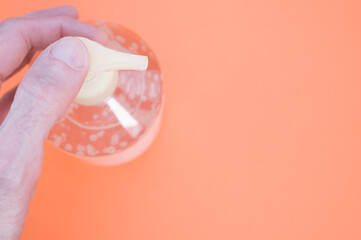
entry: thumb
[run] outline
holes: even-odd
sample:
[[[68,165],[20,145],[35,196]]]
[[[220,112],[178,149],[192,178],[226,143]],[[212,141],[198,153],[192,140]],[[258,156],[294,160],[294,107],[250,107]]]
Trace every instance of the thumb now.
[[[25,181],[36,183],[40,173],[43,152],[43,144],[52,126],[59,118],[63,116],[72,101],[78,92],[87,73],[89,64],[88,53],[86,48],[81,41],[76,38],[66,37],[59,40],[45,49],[39,56],[29,70],[19,85],[9,112],[0,128],[0,179],[9,177],[9,179],[19,183]],[[33,172],[27,169],[32,168]]]
[[[0,239],[18,239],[23,227],[29,204],[35,189],[40,174],[43,152],[43,144],[52,125],[64,114],[80,88],[88,70],[89,62],[87,50],[79,39],[67,37],[52,44],[41,53],[18,86],[13,103],[8,114],[0,128],[0,210],[1,214],[0,221]]]
[[[87,49],[79,39],[71,37],[66,37],[59,40],[45,49],[39,56],[33,64],[19,85],[9,112],[0,128],[0,157],[2,161],[0,163],[0,172],[4,163],[14,164],[15,159],[20,160],[19,165],[23,165],[26,170],[25,158],[34,163],[35,158],[40,159],[35,161],[41,164],[42,152],[42,146],[51,128],[56,121],[64,115],[70,104],[77,94],[88,71],[89,62]]]
[[[8,178],[18,183],[25,182],[36,183],[40,173],[43,147],[44,142],[52,126],[58,119],[64,115],[67,109],[79,90],[87,73],[89,64],[88,53],[86,48],[81,41],[76,38],[68,37],[59,40],[45,49],[36,60],[19,85],[12,105],[8,114],[0,128],[0,178]],[[33,170],[29,172],[29,167]],[[28,184],[22,185],[26,187]]]
[[[5,125],[14,122],[27,134],[45,139],[50,129],[55,122],[64,115],[70,104],[78,92],[80,88],[88,70],[89,62],[87,50],[81,41],[76,38],[70,37],[65,37],[52,44],[41,53],[25,76],[18,88],[14,100],[7,118],[4,123]]]

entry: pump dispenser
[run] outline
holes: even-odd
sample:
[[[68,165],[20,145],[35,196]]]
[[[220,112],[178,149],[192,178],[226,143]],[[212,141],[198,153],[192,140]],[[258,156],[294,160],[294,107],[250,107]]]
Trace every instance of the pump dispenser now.
[[[48,139],[56,147],[69,154],[98,165],[114,165],[124,163],[136,158],[149,147],[155,138],[160,127],[164,98],[162,77],[159,66],[154,54],[141,38],[129,30],[117,24],[98,21],[92,24],[107,33],[109,41],[103,45],[85,38],[78,37],[88,50],[89,60],[89,71],[79,92],[64,118],[57,122],[50,132]]]
[[[148,65],[148,58],[145,56],[130,54],[117,51],[107,48],[98,43],[82,37],[77,38],[81,40],[88,50],[89,62],[90,63],[88,73],[78,94],[74,101],[77,103],[84,105],[94,105],[102,102],[110,96],[115,90],[118,79],[118,70],[146,70]]]

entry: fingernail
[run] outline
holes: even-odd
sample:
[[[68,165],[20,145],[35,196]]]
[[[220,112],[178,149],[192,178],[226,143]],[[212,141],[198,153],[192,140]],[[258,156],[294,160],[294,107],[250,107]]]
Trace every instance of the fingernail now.
[[[73,37],[66,37],[59,40],[53,44],[50,53],[51,56],[63,62],[73,68],[78,69],[79,69],[83,67],[88,64],[88,55],[87,50],[83,44],[82,45],[81,41]]]

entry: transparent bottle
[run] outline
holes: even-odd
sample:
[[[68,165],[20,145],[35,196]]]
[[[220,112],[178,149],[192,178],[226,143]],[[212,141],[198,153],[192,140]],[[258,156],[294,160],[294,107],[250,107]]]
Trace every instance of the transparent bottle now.
[[[137,157],[148,148],[156,136],[160,126],[164,99],[162,75],[156,58],[152,51],[141,38],[129,30],[117,24],[99,21],[90,23],[108,34],[109,40],[104,47],[125,53],[148,56],[148,65],[146,70],[118,70],[105,73],[117,80],[109,88],[111,94],[101,101],[96,103],[77,99],[72,103],[65,117],[56,123],[50,132],[48,139],[55,146],[69,154],[74,155],[88,162],[101,165],[114,165],[124,163]],[[96,60],[102,62],[101,58]]]

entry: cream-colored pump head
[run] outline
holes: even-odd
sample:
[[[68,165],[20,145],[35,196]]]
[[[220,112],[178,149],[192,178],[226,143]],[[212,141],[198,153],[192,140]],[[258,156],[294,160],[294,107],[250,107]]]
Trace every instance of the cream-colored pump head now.
[[[84,105],[94,105],[105,101],[113,93],[116,88],[118,80],[118,70],[146,70],[148,65],[148,58],[145,56],[130,54],[117,51],[107,48],[98,43],[82,37],[77,37],[87,47],[89,58],[89,68],[88,73],[80,90],[73,102]]]

